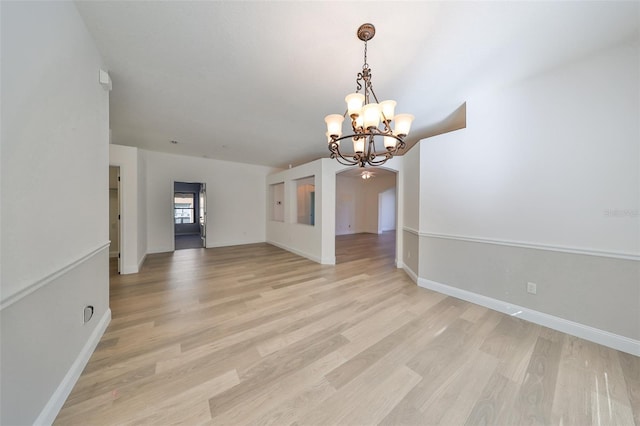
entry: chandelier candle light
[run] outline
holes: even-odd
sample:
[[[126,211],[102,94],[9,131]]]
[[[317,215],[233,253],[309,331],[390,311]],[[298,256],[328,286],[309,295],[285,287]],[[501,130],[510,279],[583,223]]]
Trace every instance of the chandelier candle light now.
[[[367,62],[367,42],[375,36],[375,27],[369,23],[359,26],[357,33],[358,38],[364,42],[364,63],[361,72],[357,74],[356,85],[356,92],[346,96],[347,111],[343,115],[337,114],[332,114],[325,117],[327,128],[326,134],[331,158],[335,159],[343,165],[357,165],[362,168],[367,165],[378,166],[383,164],[405,147],[404,139],[409,132],[414,116],[410,114],[394,114],[396,101],[390,100],[379,102],[372,86],[371,77],[371,70]],[[352,140],[354,154],[343,154],[340,149],[340,142],[346,139]],[[352,133],[342,136],[342,127],[344,119],[347,114],[351,120]],[[378,142],[380,152],[376,151],[376,142]],[[393,130],[391,126],[392,120],[394,125]],[[380,148],[384,145],[384,151]]]

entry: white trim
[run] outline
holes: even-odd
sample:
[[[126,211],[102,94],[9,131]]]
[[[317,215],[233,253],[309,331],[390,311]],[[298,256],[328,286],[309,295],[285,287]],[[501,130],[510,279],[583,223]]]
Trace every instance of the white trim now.
[[[175,251],[173,247],[169,247],[171,248],[159,248],[151,249],[147,250],[147,252],[145,256],[151,254],[155,254],[172,252]]]
[[[418,277],[416,273],[407,265],[406,264],[402,264],[401,268],[405,271],[414,282],[418,283]]]
[[[217,242],[213,242],[210,244],[206,244],[208,245],[204,248],[210,248],[229,247],[243,245],[258,244],[266,242],[262,240],[234,240],[236,241]]]
[[[405,227],[404,225],[403,230],[408,232],[417,236],[421,236],[420,235],[419,231],[413,228],[406,226]]]
[[[130,274],[134,274],[139,272],[138,268],[136,264],[132,265],[129,265],[121,264],[121,269],[120,274],[123,275]]]
[[[640,341],[561,318],[499,300],[433,281],[418,277],[417,282],[418,286],[429,289],[504,313],[537,324],[619,350],[640,357]]]
[[[142,257],[138,263],[138,273],[142,267],[142,266],[146,259],[147,255],[146,252]]]
[[[625,252],[619,252],[599,250],[595,249],[560,246],[516,241],[495,239],[476,237],[434,233],[424,232],[420,232],[412,228],[404,227],[405,231],[415,234],[421,237],[425,237],[454,240],[490,244],[514,247],[542,250],[559,252],[586,255],[613,258],[640,261],[640,254]]]
[[[61,382],[35,421],[33,425],[51,425],[61,409],[89,360],[111,320],[111,310],[108,308],[87,341]]]
[[[329,265],[335,265],[335,257],[331,258],[321,258],[299,250],[295,249],[283,244],[268,240],[265,242],[285,250],[293,253],[302,257],[304,257],[317,263]]]
[[[9,296],[0,303],[0,311],[13,304],[37,290],[48,284],[57,278],[71,270],[110,246],[110,241],[109,242],[103,243],[96,248],[92,250],[61,268]]]

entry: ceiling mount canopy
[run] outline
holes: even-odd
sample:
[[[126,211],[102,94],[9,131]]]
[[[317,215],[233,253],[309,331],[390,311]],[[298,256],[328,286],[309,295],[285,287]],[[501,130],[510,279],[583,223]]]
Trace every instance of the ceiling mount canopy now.
[[[358,38],[364,42],[364,60],[362,71],[357,74],[356,83],[356,91],[346,96],[347,111],[343,114],[332,114],[325,117],[327,128],[326,135],[330,153],[330,157],[345,165],[357,165],[361,167],[382,165],[405,147],[404,139],[409,132],[414,116],[410,114],[395,114],[396,101],[391,100],[379,101],[373,89],[371,78],[371,70],[367,62],[367,42],[375,36],[375,28],[373,24],[365,23],[358,28],[357,33]],[[341,150],[341,141],[350,139],[353,144],[353,153],[347,154]],[[347,115],[351,120],[351,132],[342,136],[342,124]]]

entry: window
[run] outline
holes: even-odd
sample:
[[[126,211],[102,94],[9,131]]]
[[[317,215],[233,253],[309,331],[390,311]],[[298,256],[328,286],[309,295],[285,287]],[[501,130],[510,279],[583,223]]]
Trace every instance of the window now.
[[[191,224],[195,223],[195,193],[174,193],[174,219],[176,224]]]

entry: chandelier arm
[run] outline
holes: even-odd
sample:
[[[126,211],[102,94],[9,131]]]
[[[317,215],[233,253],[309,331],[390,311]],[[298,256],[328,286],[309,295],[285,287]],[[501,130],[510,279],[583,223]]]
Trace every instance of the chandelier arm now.
[[[378,166],[383,164],[386,163],[387,160],[391,158],[392,157],[386,156],[385,155],[384,159],[376,161],[372,160],[368,161],[368,165],[369,164],[373,166]]]
[[[343,165],[350,166],[358,165],[360,164],[359,161],[350,161],[341,156],[337,157],[334,158],[339,162],[337,163],[339,163]]]
[[[338,137],[333,140],[336,142],[351,138],[368,138],[372,136],[378,136],[391,137],[397,140],[399,144],[397,148],[401,148],[406,145],[404,141],[402,136],[394,135],[396,134],[384,132],[379,129],[375,128],[369,128],[364,131],[360,132],[356,132]],[[402,147],[399,146],[402,145]]]
[[[360,90],[362,90],[362,86],[361,82],[363,79],[363,75],[362,73],[358,73],[357,75],[356,82],[356,93],[359,93]]]
[[[343,165],[352,166],[359,164],[359,161],[356,161],[350,160],[344,157],[340,154],[338,154],[332,153],[330,157],[330,158],[335,159],[341,164]]]
[[[380,103],[373,89],[372,84],[371,82],[369,85],[369,90],[371,91],[371,95],[372,93],[374,100],[375,98],[376,103]]]
[[[372,92],[371,73],[370,75],[371,70],[367,67],[365,71],[365,102],[366,104],[370,103],[370,93]]]
[[[357,157],[357,152],[352,159],[348,159],[340,152],[338,143],[339,139],[334,139],[329,144],[330,158],[335,159],[341,164],[345,165],[349,165],[351,166],[359,164],[360,162]]]
[[[401,142],[396,148],[387,148],[387,151],[382,153],[377,153],[375,150],[375,146],[371,147],[372,143],[368,142],[367,153],[355,153],[353,157],[345,157],[339,149],[338,141],[353,137],[349,135],[336,138],[336,139],[329,143],[330,157],[332,159],[336,159],[341,165],[351,166],[358,165],[359,167],[363,167],[367,164],[374,166],[378,166],[383,164],[392,157],[395,152],[397,152],[400,145],[404,146],[404,144],[400,138],[393,136]],[[368,137],[373,137],[371,133]]]
[[[369,138],[366,142],[367,145],[366,150],[366,156],[367,162],[371,162],[369,161],[377,156],[375,149],[375,144],[374,137],[375,136],[371,135],[367,137]]]

